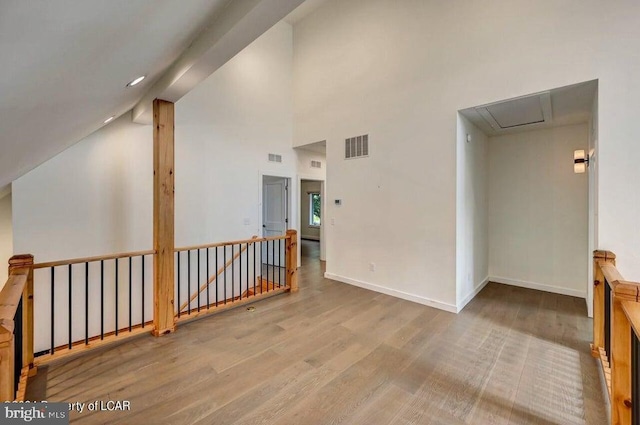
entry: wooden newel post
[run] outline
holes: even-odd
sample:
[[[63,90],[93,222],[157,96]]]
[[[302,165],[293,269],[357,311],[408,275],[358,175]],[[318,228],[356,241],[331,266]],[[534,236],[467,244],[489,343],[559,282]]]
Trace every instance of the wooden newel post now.
[[[14,353],[13,320],[9,321],[5,319],[0,319],[0,402],[15,400],[14,379]]]
[[[612,295],[611,325],[612,323],[611,344],[611,352],[609,355],[611,362],[611,405],[612,425],[622,425],[631,424],[631,327],[622,306],[622,301],[627,300],[631,300],[631,297],[619,296],[614,293]]]
[[[23,335],[22,339],[23,343],[22,350],[23,355],[22,362],[24,366],[29,366],[29,376],[34,376],[37,370],[34,365],[34,288],[33,269],[34,259],[33,255],[15,255],[9,261],[9,275],[19,273],[26,273],[27,278],[22,297],[23,313]]]
[[[287,259],[286,264],[287,270],[286,283],[289,288],[290,292],[298,292],[297,269],[297,259],[298,253],[297,246],[298,242],[297,231],[289,228],[286,233],[287,238],[286,241],[286,257]]]
[[[33,368],[33,267],[33,255],[19,255],[12,257],[9,261],[9,279],[0,293],[0,401],[16,401],[15,374],[15,346],[16,340],[15,335],[16,331],[14,318],[22,299],[22,335],[22,345],[21,350],[24,357],[19,361],[24,365]],[[27,279],[22,281],[22,275]]]
[[[154,328],[153,333],[156,337],[175,331],[174,308],[174,287],[175,283],[174,256],[174,140],[174,104],[165,100],[154,99],[153,104],[153,117],[154,121],[153,136],[153,164],[154,168],[153,185],[153,228],[154,248],[156,252],[154,256]]]
[[[593,301],[593,342],[591,345],[591,352],[593,357],[600,358],[599,348],[604,348],[604,302],[605,296],[604,291],[605,279],[599,263],[610,263],[615,266],[615,254],[608,251],[602,251],[596,250],[593,254],[593,276],[594,280]]]

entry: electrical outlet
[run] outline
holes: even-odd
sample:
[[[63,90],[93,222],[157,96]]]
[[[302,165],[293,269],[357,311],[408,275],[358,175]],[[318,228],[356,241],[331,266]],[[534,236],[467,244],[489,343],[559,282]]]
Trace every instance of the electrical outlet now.
[[[251,223],[250,219],[249,218],[245,218],[243,222],[244,222],[244,225],[250,225]]]
[[[369,269],[371,272],[375,272],[376,268],[376,267],[375,263],[371,262],[369,265]]]
[[[335,219],[333,218],[332,217],[330,221],[331,225],[335,225]]]

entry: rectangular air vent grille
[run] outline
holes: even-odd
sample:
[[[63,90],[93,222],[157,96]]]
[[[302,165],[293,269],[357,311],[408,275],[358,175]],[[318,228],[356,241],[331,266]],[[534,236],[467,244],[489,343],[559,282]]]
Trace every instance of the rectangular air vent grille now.
[[[278,154],[269,153],[268,157],[268,161],[270,162],[274,162],[281,163],[282,161],[282,156]]]
[[[320,161],[316,161],[312,160],[311,163],[311,167],[314,168],[320,168],[322,167],[322,163]]]
[[[369,152],[368,141],[368,135],[359,136],[345,139],[345,159],[350,159],[364,157],[368,156]]]

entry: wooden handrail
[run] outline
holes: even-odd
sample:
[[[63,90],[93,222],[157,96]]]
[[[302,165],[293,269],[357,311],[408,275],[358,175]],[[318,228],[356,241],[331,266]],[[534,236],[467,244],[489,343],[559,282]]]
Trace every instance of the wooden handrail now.
[[[632,393],[631,382],[631,328],[637,336],[640,329],[640,283],[625,280],[616,267],[616,255],[609,251],[594,251],[594,310],[592,355],[600,358],[607,382],[611,404],[611,423],[615,425],[626,425],[631,424]],[[609,348],[605,346],[605,341],[608,334]],[[610,290],[606,291],[605,282]]]
[[[611,263],[604,263],[600,261],[598,263],[601,270],[612,291],[618,296],[631,299],[635,301],[639,301],[640,289],[640,284],[624,280],[624,279],[616,267]]]
[[[205,284],[201,285],[197,293],[190,295],[190,299],[186,301],[180,306],[179,311],[181,312],[203,292],[210,285],[216,280],[218,276],[224,272],[226,268],[233,264],[247,248],[247,244],[251,243],[255,243],[259,240],[257,236],[253,236],[248,242],[244,242],[246,247],[242,247],[240,251],[234,254],[234,256],[230,259],[221,267],[217,270],[215,274],[211,276]],[[240,243],[233,243],[234,245]],[[182,252],[181,250],[176,252]]]
[[[224,246],[263,242],[277,240],[284,240],[290,237],[287,235],[278,236],[264,237],[260,238],[256,237],[251,239],[223,242],[199,245],[189,246],[185,247],[175,248],[175,252],[179,252],[193,250],[211,248]]]
[[[622,307],[629,322],[636,336],[640,339],[640,303],[628,301],[622,302]]]
[[[27,273],[20,272],[9,276],[7,281],[0,293],[0,342],[6,341],[6,334],[13,334],[14,324],[14,318],[27,281]]]
[[[147,250],[145,251],[138,251],[106,255],[72,259],[55,261],[42,263],[38,263],[33,265],[33,269],[37,269],[61,266],[67,265],[109,260],[132,257],[151,255],[157,253],[153,250]]]
[[[602,271],[605,278],[609,283],[613,290],[615,283],[624,281],[624,279],[617,269],[614,264],[606,262],[598,261],[598,263]]]

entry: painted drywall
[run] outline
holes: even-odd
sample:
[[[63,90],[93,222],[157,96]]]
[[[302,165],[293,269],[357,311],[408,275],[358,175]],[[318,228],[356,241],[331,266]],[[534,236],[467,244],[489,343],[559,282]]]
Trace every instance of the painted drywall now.
[[[577,149],[588,149],[588,125],[581,124],[489,138],[489,271],[491,280],[586,298],[588,282],[588,174],[573,174],[573,152]]]
[[[458,119],[457,142],[457,187],[456,218],[457,222],[456,245],[456,279],[457,309],[460,310],[481,290],[488,281],[489,273],[489,233],[488,219],[489,197],[488,181],[489,159],[489,145],[487,136],[478,128],[463,116],[459,115]]]
[[[6,282],[8,275],[8,260],[13,254],[12,218],[12,198],[11,193],[6,193],[0,197],[0,291]]]
[[[316,181],[302,180],[300,193],[301,203],[300,202],[301,210],[300,220],[301,226],[300,236],[303,238],[315,240],[320,240],[320,226],[314,226],[310,225],[310,193],[321,193],[321,181]]]
[[[205,243],[216,240],[227,240],[261,234],[261,174],[292,178],[292,193],[297,193],[297,156],[292,147],[292,30],[290,24],[280,23],[266,33],[182,99],[176,105],[176,245]],[[269,163],[268,153],[282,154],[282,163]],[[292,221],[296,222],[297,208],[292,208]],[[204,223],[197,227],[192,223]]]
[[[295,151],[297,156],[298,162],[297,168],[299,176],[304,179],[325,180],[327,164],[326,159],[326,154],[311,151],[301,148],[296,148]],[[321,163],[321,168],[317,168],[311,167],[311,161],[317,161]]]
[[[131,123],[130,114],[126,114],[17,180],[13,184],[14,244],[16,252],[33,254],[37,262],[150,249],[152,245],[152,127]]]
[[[119,118],[17,180],[13,184],[13,204],[14,244],[16,252],[33,254],[36,262],[40,262],[152,249],[152,127],[133,124],[128,114]],[[35,338],[35,351],[39,352],[50,347],[51,281],[51,269],[39,269],[34,272]],[[84,266],[74,266],[72,273],[73,291],[72,335],[79,337],[85,335],[84,320],[88,314],[90,336],[100,333],[100,308],[93,308],[87,313],[84,306],[85,288]],[[55,271],[55,346],[68,342],[68,322],[69,272],[67,267],[57,267]],[[107,332],[115,329],[115,262],[107,261],[104,265],[105,289],[104,294],[105,328]],[[89,275],[94,284],[88,291],[99,306],[100,264],[90,265]],[[152,260],[148,257],[145,269],[147,295],[151,288]],[[150,320],[149,314],[153,307],[151,296],[145,299],[146,320]],[[134,284],[132,293],[133,299],[141,299],[141,285]],[[126,308],[121,305],[118,323],[127,323]],[[120,282],[126,282],[125,264],[121,263],[119,272]],[[141,262],[137,258],[134,271],[136,278],[141,275]],[[135,323],[141,321],[141,312],[133,317]]]
[[[297,193],[297,158],[292,146],[292,30],[289,24],[280,23],[231,60],[176,104],[176,157],[175,161],[176,245],[180,246],[246,238],[261,232],[262,174],[290,177],[293,183],[293,193]],[[148,249],[152,248],[152,126],[133,124],[127,113],[13,183],[14,241],[16,251],[34,254],[37,262]],[[66,342],[68,317],[66,309],[68,270],[63,266],[55,271],[56,291],[56,345]],[[36,272],[36,322],[46,320],[50,312],[49,269]],[[73,267],[73,281],[80,292],[74,292],[73,336],[84,335],[83,267]],[[105,281],[110,285],[105,292],[105,317],[108,331],[115,326],[113,283],[115,275],[113,261],[105,264]],[[36,328],[36,351],[48,348],[48,323]],[[146,321],[152,308],[150,295],[151,258],[145,263],[147,291]],[[120,262],[120,284],[127,284],[127,263]],[[126,303],[120,307],[119,324],[128,323]],[[282,154],[282,163],[268,163],[268,153]],[[90,333],[99,329],[99,317],[90,316]],[[140,260],[135,259],[133,277],[141,275]],[[292,214],[295,221],[297,214],[297,198],[293,197]],[[135,300],[133,321],[140,320],[140,313]],[[133,300],[141,298],[140,287],[134,286]],[[99,276],[98,265],[89,269],[92,277]],[[182,276],[186,283],[186,268],[183,261]]]
[[[588,150],[590,159],[588,169],[588,245],[588,251],[586,254],[588,264],[591,264],[593,260],[593,252],[598,246],[598,160],[595,154],[598,150],[598,92],[596,91],[593,102],[590,120],[588,121],[589,137],[589,141]],[[586,301],[588,316],[593,318],[593,285],[589,284],[594,281],[593,271],[593,267],[588,267],[587,292],[587,296]]]
[[[640,57],[635,54],[640,38],[636,23],[640,17],[640,3],[633,0],[617,1],[615,6],[596,0],[557,2],[548,0],[536,2],[464,1],[431,2],[408,0],[328,0],[294,27],[294,145],[300,145],[312,140],[327,140],[327,199],[343,199],[341,207],[328,202],[326,218],[336,223],[327,227],[327,275],[451,310],[456,305],[456,110],[599,78],[599,139],[598,247],[616,251],[621,272],[628,279],[640,279],[640,251],[635,230],[640,212],[640,169],[635,163],[640,154],[640,127],[635,124],[640,104]],[[370,155],[368,159],[344,160],[344,138],[369,133]]]

